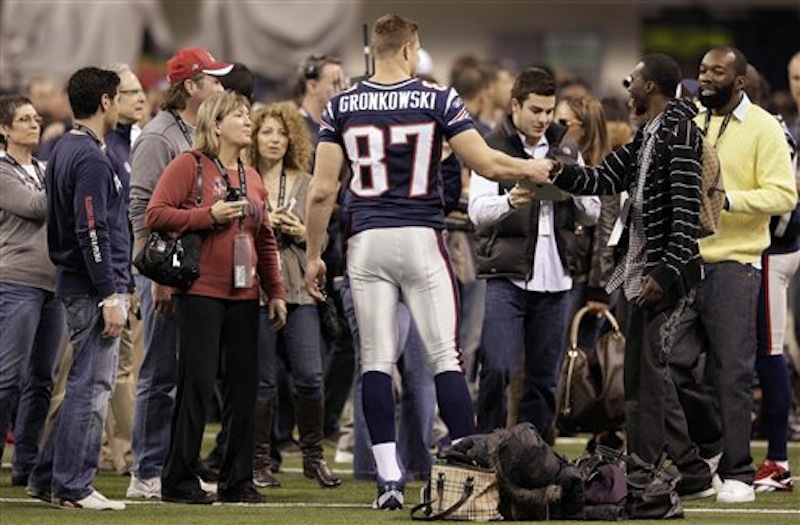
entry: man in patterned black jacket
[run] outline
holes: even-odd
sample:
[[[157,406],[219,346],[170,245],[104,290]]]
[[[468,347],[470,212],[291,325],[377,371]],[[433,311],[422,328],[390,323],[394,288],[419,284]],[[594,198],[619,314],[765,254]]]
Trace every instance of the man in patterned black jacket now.
[[[701,132],[691,121],[697,110],[693,105],[674,96],[682,75],[676,62],[665,54],[645,55],[624,82],[630,96],[629,105],[642,124],[631,143],[614,151],[597,167],[566,166],[551,177],[554,184],[574,194],[616,194],[627,190],[631,196],[621,212],[622,233],[618,243],[617,266],[606,288],[609,292],[621,287],[628,305],[627,348],[624,365],[628,451],[655,465],[665,450],[683,474],[677,491],[686,498],[712,496],[711,472],[688,437],[686,420],[667,366],[670,333],[678,319],[688,296],[702,279],[702,267],[696,239],[699,217],[702,151]]]

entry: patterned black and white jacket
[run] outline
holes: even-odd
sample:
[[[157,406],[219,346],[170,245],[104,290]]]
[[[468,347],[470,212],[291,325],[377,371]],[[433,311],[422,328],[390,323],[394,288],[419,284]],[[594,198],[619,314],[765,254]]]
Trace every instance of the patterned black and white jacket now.
[[[665,298],[653,308],[659,310],[668,308],[685,295],[702,279],[702,266],[696,239],[699,217],[702,159],[702,134],[692,120],[698,109],[690,101],[675,99],[669,102],[662,116],[661,126],[657,132],[653,159],[645,178],[643,218],[646,241],[646,257],[645,274],[656,280],[665,292]],[[615,194],[632,190],[638,175],[639,150],[644,139],[641,128],[630,143],[615,150],[605,157],[601,165],[592,167],[568,166],[552,181],[559,187],[574,194],[593,195]],[[630,224],[626,224],[616,252],[618,264],[628,250]]]

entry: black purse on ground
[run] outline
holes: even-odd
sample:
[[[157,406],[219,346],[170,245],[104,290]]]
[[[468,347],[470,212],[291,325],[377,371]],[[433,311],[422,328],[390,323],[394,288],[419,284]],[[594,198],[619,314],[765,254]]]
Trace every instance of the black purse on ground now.
[[[169,232],[154,231],[149,234],[146,244],[134,259],[133,263],[139,273],[160,284],[177,288],[186,289],[200,276],[200,255],[204,237],[200,232],[190,232],[178,237]],[[200,207],[202,203],[202,176],[199,153],[191,152],[196,161],[196,195],[195,206]]]

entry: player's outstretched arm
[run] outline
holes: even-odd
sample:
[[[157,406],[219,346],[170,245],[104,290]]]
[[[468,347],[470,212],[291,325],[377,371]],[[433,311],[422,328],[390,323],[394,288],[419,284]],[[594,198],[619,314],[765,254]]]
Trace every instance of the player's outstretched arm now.
[[[523,159],[511,157],[500,151],[490,148],[477,131],[471,129],[458,134],[449,140],[450,145],[457,155],[468,167],[482,176],[491,180],[514,180],[529,179],[538,183],[549,183],[549,175],[555,163],[549,159]]]
[[[325,300],[320,290],[325,282],[325,266],[321,258],[325,236],[338,191],[339,177],[344,156],[342,149],[338,144],[327,142],[320,142],[316,150],[314,174],[309,187],[306,214],[306,251],[307,265],[305,279],[308,291],[316,300]]]

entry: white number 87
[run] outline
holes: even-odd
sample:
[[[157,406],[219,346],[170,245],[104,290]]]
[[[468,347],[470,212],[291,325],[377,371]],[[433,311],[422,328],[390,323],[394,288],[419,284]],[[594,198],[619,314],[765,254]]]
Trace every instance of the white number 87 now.
[[[353,175],[350,187],[355,194],[361,197],[374,197],[382,195],[390,189],[386,161],[386,148],[383,130],[375,126],[368,125],[350,127],[344,132],[343,137],[348,156],[352,163]],[[425,197],[429,189],[429,171],[433,146],[435,122],[419,124],[400,124],[389,126],[389,145],[402,145],[411,143],[413,150],[413,164],[409,189],[409,197]],[[367,147],[359,148],[360,142]]]

